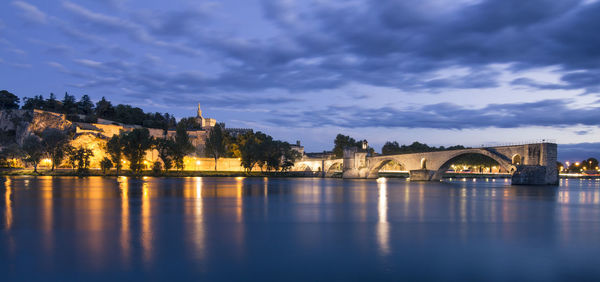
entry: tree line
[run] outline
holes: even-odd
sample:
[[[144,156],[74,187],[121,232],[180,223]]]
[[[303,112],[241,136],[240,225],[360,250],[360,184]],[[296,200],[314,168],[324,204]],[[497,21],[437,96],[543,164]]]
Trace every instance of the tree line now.
[[[150,128],[168,129],[176,127],[177,123],[175,117],[168,113],[146,113],[140,108],[127,105],[119,104],[115,106],[104,97],[94,104],[88,95],[84,95],[78,100],[72,95],[65,93],[62,99],[58,99],[54,93],[50,93],[49,97],[45,99],[43,95],[37,95],[30,98],[24,97],[22,106],[20,106],[21,99],[16,95],[5,90],[0,90],[0,110],[13,109],[19,109],[30,110],[35,109],[65,114],[67,119],[74,122],[82,122],[95,123],[99,118],[121,123],[128,124],[139,125]],[[198,126],[191,121],[187,120],[189,126]]]
[[[106,155],[100,162],[100,167],[104,173],[115,167],[118,176],[121,172],[126,161],[132,174],[140,174],[145,167],[144,162],[148,151],[154,149],[158,152],[159,161],[153,163],[151,169],[156,173],[166,172],[173,168],[180,171],[184,169],[184,157],[195,152],[196,148],[194,147],[184,126],[177,126],[174,137],[156,138],[152,137],[147,128],[137,128],[127,132],[123,132],[108,139],[104,148]],[[243,168],[249,172],[256,166],[260,167],[261,171],[285,171],[292,167],[295,161],[301,157],[298,151],[292,149],[289,143],[277,140],[264,133],[251,131],[242,135],[232,136],[225,131],[222,124],[218,124],[210,130],[205,145],[206,154],[215,159],[215,172],[218,168],[217,164],[219,159],[225,157],[239,158]],[[52,164],[51,170],[64,163],[79,173],[88,173],[93,152],[89,149],[84,147],[74,147],[69,143],[73,138],[73,132],[59,130],[54,128],[47,128],[39,135],[30,135],[25,138],[21,146],[14,143],[4,147],[0,154],[4,167],[10,167],[9,160],[18,159],[34,167],[34,172],[38,173],[38,166],[44,157],[50,159]]]

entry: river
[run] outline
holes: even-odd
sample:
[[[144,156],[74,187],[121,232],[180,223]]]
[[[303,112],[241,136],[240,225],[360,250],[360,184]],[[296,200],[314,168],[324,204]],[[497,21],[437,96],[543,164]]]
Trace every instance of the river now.
[[[311,281],[354,280],[534,280],[538,281],[600,279],[600,180],[563,179],[558,187],[511,186],[508,179],[455,179],[444,182],[412,182],[400,179],[354,180],[312,178],[148,178],[0,177],[0,275],[9,280],[105,281],[110,280],[229,280],[288,280]]]

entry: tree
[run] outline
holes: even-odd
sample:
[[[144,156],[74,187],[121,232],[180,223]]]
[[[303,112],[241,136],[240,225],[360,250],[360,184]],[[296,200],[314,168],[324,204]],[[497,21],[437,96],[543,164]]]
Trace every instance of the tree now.
[[[34,96],[33,98],[29,98],[25,97],[24,100],[24,104],[22,108],[23,109],[25,110],[42,109],[46,107],[45,105],[46,103],[42,95],[37,95],[39,96]]]
[[[78,173],[84,173],[88,172],[89,168],[90,162],[91,157],[93,157],[93,151],[87,148],[80,147],[76,148],[71,147],[68,151],[67,156],[69,162],[73,168],[77,167]]]
[[[398,154],[401,152],[400,145],[395,141],[391,142],[390,141],[386,142],[382,148],[382,153],[383,155]]]
[[[137,128],[127,133],[123,134],[123,154],[130,162],[130,169],[135,173],[140,173],[142,169],[142,163],[145,157],[147,151],[152,147],[153,141],[151,137],[148,129],[144,128]]]
[[[223,129],[221,124],[216,124],[210,131],[208,137],[206,141],[205,148],[207,155],[215,159],[215,166],[214,170],[217,171],[217,165],[218,159],[224,156],[227,152],[226,148],[226,144],[227,138],[226,133]]]
[[[54,171],[56,165],[60,165],[64,157],[65,150],[69,143],[69,136],[62,131],[54,128],[46,128],[42,133],[42,144],[46,153],[52,162],[52,166],[51,170]]]
[[[173,158],[175,165],[178,170],[184,170],[184,157],[194,151],[194,145],[190,142],[188,133],[183,126],[178,126],[176,130],[175,140],[175,144],[173,153]]]
[[[19,108],[20,98],[13,94],[14,93],[9,92],[6,90],[1,90],[0,93],[0,110],[4,110],[17,109]]]
[[[344,148],[349,147],[356,147],[361,148],[362,144],[362,141],[357,141],[349,136],[338,134],[335,139],[334,142],[333,154],[334,154],[336,158],[342,158],[343,154]]]
[[[100,165],[104,175],[105,173],[113,167],[113,164],[109,157],[105,157],[101,160]]]
[[[59,113],[62,112],[62,103],[56,99],[56,97],[54,93],[50,93],[50,97],[45,101],[45,106],[43,109],[43,110],[55,112]]]
[[[7,162],[9,167],[13,167],[16,165],[14,161],[16,159],[24,159],[24,153],[20,146],[15,143],[10,144],[10,145],[3,147],[1,152],[0,153],[1,157],[7,160]]]
[[[94,107],[93,103],[88,95],[83,95],[80,100],[77,104],[77,113],[79,114],[88,115],[93,114]]]
[[[581,163],[585,166],[587,170],[597,170],[597,168],[599,164],[598,160],[595,158],[589,158]]]
[[[175,143],[172,139],[162,138],[157,138],[154,142],[154,147],[158,152],[158,156],[164,164],[165,172],[172,168],[174,151],[175,151]]]
[[[117,176],[119,175],[122,167],[122,162],[124,142],[123,141],[122,135],[113,135],[109,140],[106,145],[106,151],[109,155],[112,162],[114,164],[117,171]]]
[[[74,96],[70,95],[66,92],[65,93],[64,97],[62,101],[63,109],[63,113],[67,114],[77,114],[77,104],[76,100]]]
[[[24,139],[22,147],[23,152],[25,157],[24,161],[32,164],[34,168],[34,172],[37,173],[37,167],[40,161],[43,156],[44,152],[42,144],[40,140],[37,136],[31,135]]]
[[[111,102],[106,100],[104,96],[102,99],[96,103],[96,106],[94,112],[95,114],[98,118],[109,119],[109,120],[113,118],[115,113],[115,110],[111,103]]]

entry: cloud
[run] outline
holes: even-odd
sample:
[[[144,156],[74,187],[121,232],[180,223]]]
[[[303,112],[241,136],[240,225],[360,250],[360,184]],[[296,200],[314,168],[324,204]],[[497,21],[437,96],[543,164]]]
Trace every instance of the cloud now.
[[[356,107],[329,106],[323,109],[287,113],[277,112],[272,114],[278,118],[269,119],[273,124],[278,125],[296,124],[305,127],[312,127],[333,126],[343,128],[366,128],[370,127],[393,128],[421,128],[444,129],[456,129],[513,128],[537,126],[558,127],[565,127],[577,125],[597,126],[597,122],[600,118],[600,106],[590,106],[586,108],[573,108],[569,106],[571,100],[551,99],[527,103],[492,104],[476,109],[455,104],[447,103],[440,103],[402,109],[387,107],[374,108]]]
[[[583,160],[592,157],[600,159],[600,143],[578,143],[574,144],[558,144],[558,160],[562,162],[567,161],[574,162]]]
[[[26,2],[22,1],[13,1],[12,4],[14,6],[21,10],[21,16],[26,20],[29,22],[34,23],[45,24],[48,20],[48,19],[47,15],[35,6]]]

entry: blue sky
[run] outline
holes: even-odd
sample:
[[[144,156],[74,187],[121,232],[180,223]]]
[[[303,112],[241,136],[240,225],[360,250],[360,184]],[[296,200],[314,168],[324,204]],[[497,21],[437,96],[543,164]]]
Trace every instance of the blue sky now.
[[[55,92],[60,98],[66,90],[78,97],[87,93],[94,101],[105,96],[114,102],[136,105],[147,111],[169,112],[181,117],[194,115],[196,103],[202,103],[205,115],[226,123],[228,127],[251,127],[288,141],[302,140],[308,151],[331,149],[333,139],[338,132],[367,140],[378,150],[388,139],[408,144],[416,140],[434,145],[488,145],[546,139],[569,145],[560,147],[562,160],[599,156],[600,86],[600,1],[492,0],[368,1],[288,0],[202,1],[182,0],[160,1],[108,0],[53,1],[49,0],[7,1],[0,2],[0,86],[22,97]]]

